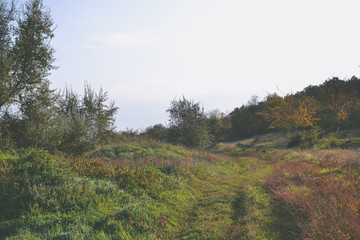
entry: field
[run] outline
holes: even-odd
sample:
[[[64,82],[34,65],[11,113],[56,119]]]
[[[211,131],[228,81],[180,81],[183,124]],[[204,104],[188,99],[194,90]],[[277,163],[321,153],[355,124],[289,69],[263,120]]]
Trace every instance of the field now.
[[[334,75],[350,76],[358,71],[350,68],[358,65],[351,56],[338,55],[333,46],[345,46],[360,39],[339,36],[353,36],[357,31],[357,26],[352,29],[358,7],[333,6],[333,11],[313,11],[317,6],[300,8],[288,5],[277,14],[278,6],[270,3],[263,13],[255,6],[246,6],[240,1],[203,3],[158,1],[145,5],[130,1],[71,3],[71,9],[61,1],[28,0],[14,1],[0,0],[0,240],[135,239],[235,239],[286,240],[293,239],[360,240],[360,78],[355,76],[341,79]],[[333,76],[318,85],[310,85],[293,93],[284,93],[288,87],[297,89],[327,74]],[[217,109],[206,109],[197,97],[214,106],[237,106],[227,113]],[[275,92],[267,92],[265,82],[286,84]],[[111,92],[92,88],[90,82],[111,87]],[[59,32],[51,15],[52,10],[60,21]],[[78,92],[79,79],[86,79],[82,92]],[[53,48],[52,41],[56,34],[63,35]],[[254,91],[261,96],[252,95],[246,104],[239,105]],[[65,82],[74,83],[75,88],[58,85]],[[290,33],[284,23],[291,24],[295,34]],[[51,75],[58,67],[65,69],[56,75]],[[311,34],[311,41],[303,41],[307,34]],[[117,106],[110,96],[122,102]],[[55,54],[58,50],[61,57],[57,62]],[[169,115],[166,122],[160,111]],[[339,45],[339,39],[346,40],[346,44]],[[356,53],[342,49],[342,54]],[[150,126],[155,120],[161,123]],[[48,1],[51,9],[43,4]],[[307,43],[316,48],[311,50]]]
[[[285,149],[287,136],[283,134],[269,134],[233,143],[220,143],[211,151],[195,150],[154,141],[139,140],[122,142],[103,147],[79,157],[71,157],[59,154],[52,155],[42,150],[32,149],[0,154],[0,238],[5,239],[360,239],[359,193],[360,151],[355,148],[341,149],[346,142],[351,146],[356,145],[357,139],[354,135],[351,139],[328,136],[312,149]]]

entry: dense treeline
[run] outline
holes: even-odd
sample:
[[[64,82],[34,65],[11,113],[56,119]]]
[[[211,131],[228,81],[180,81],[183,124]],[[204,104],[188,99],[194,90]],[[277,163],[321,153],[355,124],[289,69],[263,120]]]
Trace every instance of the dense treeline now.
[[[12,2],[0,0],[0,116],[0,140],[2,149],[34,147],[38,147],[52,151],[59,150],[70,153],[81,153],[99,144],[106,143],[113,134],[114,116],[117,109],[113,103],[108,104],[107,93],[101,90],[97,93],[86,85],[84,93],[81,97],[69,88],[62,92],[51,89],[47,77],[54,68],[54,50],[50,44],[54,29],[49,10],[45,8],[41,0],[30,0],[20,9]]]
[[[259,102],[257,97],[253,96],[251,100],[249,101],[247,105],[244,105],[239,108],[235,108],[228,116],[230,120],[231,124],[228,135],[228,139],[236,139],[250,137],[259,134],[265,133],[269,131],[269,122],[257,113],[264,111],[266,103],[265,101]]]
[[[170,117],[170,124],[168,128],[160,124],[147,128],[142,134],[159,140],[172,142],[194,147],[207,147],[212,146],[214,142],[241,139],[265,133],[280,131],[286,131],[294,134],[293,142],[289,146],[298,145],[303,138],[309,146],[316,142],[319,134],[342,129],[360,128],[360,79],[353,77],[348,80],[342,80],[338,78],[329,79],[319,86],[309,86],[299,92],[282,97],[277,94],[269,94],[264,100],[260,101],[254,95],[247,104],[237,108],[227,115],[217,110],[206,113],[200,108],[199,104],[184,98],[172,101],[169,109]]]
[[[333,78],[325,82],[319,86],[310,86],[304,89],[301,93],[313,98],[319,105],[319,109],[317,113],[318,123],[321,128],[325,130],[334,130],[338,128],[344,128],[348,129],[352,128],[356,128],[360,126],[360,79],[356,77],[353,77],[348,80],[341,80],[338,78]]]
[[[311,128],[315,128],[319,131],[333,131],[339,129],[345,129],[358,128],[360,125],[360,79],[353,77],[348,80],[342,80],[338,78],[329,79],[319,86],[308,86],[302,91],[282,97],[276,94],[270,94],[262,101],[250,101],[249,104],[236,109],[227,116],[231,119],[230,137],[234,139],[238,139],[268,132],[281,130],[294,131],[305,130]]]

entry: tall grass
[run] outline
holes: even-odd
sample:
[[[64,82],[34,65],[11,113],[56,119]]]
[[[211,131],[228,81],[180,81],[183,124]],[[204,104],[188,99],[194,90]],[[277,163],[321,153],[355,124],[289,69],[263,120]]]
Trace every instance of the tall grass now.
[[[359,193],[360,187],[359,179],[360,165],[359,166],[360,156],[359,151],[345,150],[331,150],[314,153],[312,158],[291,160],[291,161],[277,163],[274,167],[274,171],[267,178],[267,185],[281,205],[285,204],[285,210],[284,215],[289,214],[293,216],[296,225],[301,231],[296,237],[300,237],[306,239],[360,239],[360,197]]]
[[[127,239],[171,239],[180,222],[184,217],[182,212],[185,205],[193,200],[196,193],[191,184],[192,179],[203,178],[210,173],[204,165],[217,163],[221,159],[210,153],[187,149],[182,147],[150,141],[138,141],[103,147],[80,157],[53,156],[42,150],[32,149],[22,151],[15,154],[0,154],[0,239]]]

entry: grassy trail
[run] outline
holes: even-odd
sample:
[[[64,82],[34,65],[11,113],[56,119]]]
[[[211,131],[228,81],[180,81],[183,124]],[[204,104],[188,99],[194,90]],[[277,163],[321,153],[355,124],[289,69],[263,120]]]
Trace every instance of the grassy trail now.
[[[233,221],[228,233],[227,239],[283,239],[279,235],[277,221],[275,216],[271,197],[264,186],[264,178],[271,172],[272,168],[271,164],[264,160],[256,158],[240,158],[239,161],[246,170],[242,175],[243,183],[233,204]]]
[[[176,235],[175,239],[277,239],[277,233],[272,227],[270,223],[273,222],[271,218],[270,199],[262,187],[262,179],[270,170],[270,165],[264,161],[254,158],[249,158],[243,157],[229,159],[218,168],[214,169],[213,175],[195,182],[194,186],[198,194],[196,200],[189,202],[186,208],[184,208],[184,220],[179,230]]]
[[[182,147],[151,142],[125,144],[104,148],[94,157],[69,159],[51,155],[43,151],[35,149],[27,150],[16,155],[0,153],[0,205],[5,206],[0,213],[0,239],[185,239],[278,239],[283,240],[294,239],[360,239],[359,222],[359,166],[360,152],[351,150],[306,151],[277,149],[251,149],[247,151],[239,147],[225,146],[216,150],[217,154],[201,151],[189,150]]]

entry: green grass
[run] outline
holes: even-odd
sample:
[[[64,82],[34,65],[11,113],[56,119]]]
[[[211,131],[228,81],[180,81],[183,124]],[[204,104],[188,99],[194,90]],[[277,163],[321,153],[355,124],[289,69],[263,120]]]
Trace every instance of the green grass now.
[[[0,169],[1,173],[0,186],[2,193],[0,197],[0,204],[5,211],[0,212],[0,237],[7,239],[163,239],[173,239],[181,233],[187,231],[186,222],[188,215],[189,203],[201,202],[205,195],[199,187],[210,180],[214,180],[230,171],[235,166],[222,157],[207,152],[192,150],[177,146],[152,142],[135,142],[104,147],[83,157],[75,157],[54,156],[40,150],[30,149],[14,154],[0,154]],[[218,237],[221,228],[227,224],[229,220],[225,220],[223,224],[209,235]],[[202,231],[207,233],[209,229],[204,227]],[[221,190],[223,195],[228,191]],[[213,196],[208,194],[208,199]]]
[[[272,213],[272,202],[271,197],[264,185],[264,179],[271,171],[271,167],[267,161],[258,158],[246,157],[242,157],[238,160],[243,168],[243,172],[241,176],[242,180],[242,184],[237,196],[233,202],[233,221],[228,233],[228,239],[278,239],[279,232],[274,225],[274,221]]]
[[[196,151],[192,151],[179,146],[175,146],[170,144],[160,144],[154,141],[142,141],[138,142],[132,142],[120,144],[109,146],[104,147],[94,152],[88,154],[88,156],[93,157],[104,157],[108,159],[132,159],[151,158],[155,157],[157,158],[172,159],[176,159],[190,157],[197,153]]]
[[[1,156],[1,166],[2,172],[6,177],[1,178],[1,192],[0,203],[5,211],[1,211],[0,236],[21,239],[23,235],[47,239],[138,239],[154,239],[171,234],[171,230],[179,223],[176,217],[177,208],[192,197],[192,188],[173,177],[167,175],[157,168],[149,165],[142,168],[124,169],[118,172],[119,179],[105,175],[93,176],[91,171],[81,171],[66,161],[58,159],[44,152],[37,150],[31,150],[9,158],[6,154]],[[93,167],[97,171],[104,170],[97,165],[89,164],[89,168]]]
[[[195,150],[173,145],[151,141],[126,142],[102,147],[81,157],[55,156],[36,149],[30,149],[9,153],[0,153],[0,239],[304,239],[332,237],[336,239],[357,239],[359,215],[355,214],[360,205],[359,199],[360,189],[357,181],[360,167],[359,152],[355,150],[320,150],[320,145],[308,150],[276,148],[274,146],[284,142],[285,135],[267,135],[233,144],[220,144],[212,152]],[[316,220],[317,212],[310,209],[319,209],[324,213],[329,210],[329,215],[323,215],[324,222]],[[337,230],[332,233],[324,232],[328,225]],[[335,221],[330,216],[334,216],[342,221]],[[343,140],[357,142],[356,138]],[[332,139],[324,138],[319,144]],[[312,225],[322,227],[315,230]]]

